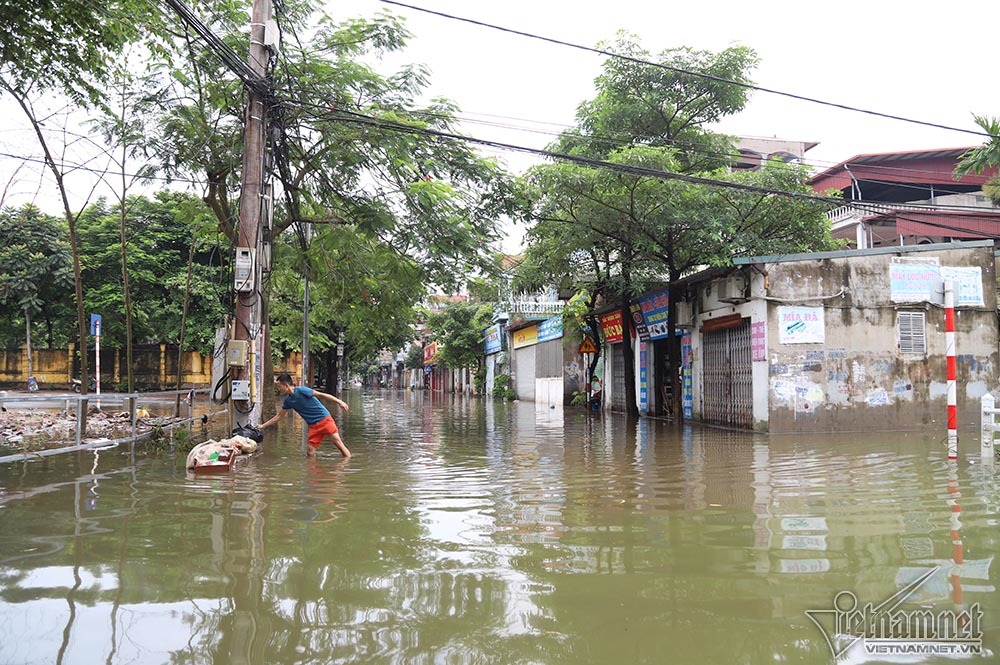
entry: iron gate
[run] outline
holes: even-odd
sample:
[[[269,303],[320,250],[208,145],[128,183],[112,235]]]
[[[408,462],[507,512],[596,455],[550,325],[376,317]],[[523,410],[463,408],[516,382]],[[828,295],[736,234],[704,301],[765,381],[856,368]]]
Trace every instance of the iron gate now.
[[[702,391],[703,419],[707,422],[750,429],[753,425],[753,393],[751,351],[750,320],[744,317],[736,326],[703,333],[704,354]]]
[[[626,411],[626,402],[624,348],[622,343],[608,345],[609,351],[608,357],[611,359],[611,381],[610,386],[612,390],[610,397],[611,410],[621,412]]]

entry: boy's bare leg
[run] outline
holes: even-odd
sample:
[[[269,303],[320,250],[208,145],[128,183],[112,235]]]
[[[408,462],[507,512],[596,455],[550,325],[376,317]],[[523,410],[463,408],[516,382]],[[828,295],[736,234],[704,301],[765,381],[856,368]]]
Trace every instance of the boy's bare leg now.
[[[330,435],[333,440],[335,444],[340,450],[343,457],[348,458],[352,455],[350,451],[343,442],[338,432]]]

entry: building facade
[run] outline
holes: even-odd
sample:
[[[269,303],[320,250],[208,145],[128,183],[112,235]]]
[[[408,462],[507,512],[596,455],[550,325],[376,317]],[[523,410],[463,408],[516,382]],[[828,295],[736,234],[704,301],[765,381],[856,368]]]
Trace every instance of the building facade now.
[[[778,432],[894,430],[924,430],[938,426],[945,432],[947,389],[943,299],[944,281],[953,283],[955,296],[959,419],[964,427],[978,424],[980,397],[998,386],[998,340],[995,257],[992,241],[983,241],[739,259],[740,273],[700,284],[692,336],[694,417],[704,422]]]

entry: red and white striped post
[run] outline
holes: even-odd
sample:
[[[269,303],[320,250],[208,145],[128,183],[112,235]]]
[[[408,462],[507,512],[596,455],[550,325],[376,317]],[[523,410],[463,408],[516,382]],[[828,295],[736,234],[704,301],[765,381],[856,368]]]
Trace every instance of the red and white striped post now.
[[[953,460],[957,459],[958,438],[957,429],[957,373],[955,331],[954,293],[952,280],[944,280],[945,336],[947,371],[947,397],[948,401],[947,410],[948,432],[948,459]]]
[[[962,527],[961,518],[962,509],[960,503],[961,495],[958,484],[957,464],[949,464],[948,492],[949,498],[947,502],[951,508],[950,525],[950,534],[953,546],[952,566],[950,570],[950,576],[954,616],[961,622],[965,609],[962,584],[962,569],[964,562],[964,547],[960,532]]]

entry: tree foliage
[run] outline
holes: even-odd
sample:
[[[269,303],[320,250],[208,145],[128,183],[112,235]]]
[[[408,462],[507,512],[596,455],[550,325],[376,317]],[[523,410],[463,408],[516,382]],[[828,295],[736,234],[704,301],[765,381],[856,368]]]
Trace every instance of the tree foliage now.
[[[655,58],[659,66],[610,57],[596,81],[597,96],[579,106],[576,128],[563,133],[553,146],[556,150],[603,161],[611,164],[552,163],[533,168],[526,179],[534,224],[527,234],[532,244],[519,271],[519,284],[537,287],[546,281],[590,295],[592,305],[617,300],[626,319],[631,299],[655,283],[666,282],[670,288],[687,273],[701,266],[730,264],[733,256],[778,251],[798,251],[830,247],[828,224],[821,213],[825,208],[808,198],[805,171],[779,163],[770,163],[757,174],[729,173],[735,153],[731,138],[713,133],[709,125],[744,108],[750,69],[756,64],[756,54],[742,46],[715,53],[682,49],[669,49]],[[636,414],[630,340],[623,346],[627,411]],[[653,57],[628,37],[620,36],[615,51],[646,62]],[[670,362],[676,367],[680,359],[675,337],[676,308],[669,309]],[[708,181],[731,181],[741,187],[709,186]]]
[[[439,312],[431,313],[428,319],[428,325],[439,344],[438,357],[445,366],[458,369],[478,366],[483,357],[483,333],[492,323],[493,309],[491,305],[462,302],[455,302]]]
[[[974,115],[975,123],[991,137],[981,146],[972,149],[963,154],[958,163],[955,170],[956,179],[970,173],[980,174],[987,170],[1000,170],[1000,118]],[[1000,175],[995,174],[984,184],[983,191],[995,205],[1000,205]]]
[[[0,34],[0,75],[12,88],[25,91],[33,87],[64,92],[79,103],[99,103],[102,95],[99,83],[105,79],[117,53],[128,43],[137,37],[139,23],[135,21],[135,16],[145,16],[147,26],[158,16],[144,0],[114,0],[98,3],[87,0],[5,0],[4,5],[4,29]]]
[[[227,285],[225,267],[229,258],[220,254],[210,212],[200,200],[188,194],[161,192],[153,198],[136,197],[129,200],[126,222],[129,241],[128,261],[133,293],[134,339],[139,343],[178,342],[190,244],[193,233],[198,235],[192,278],[192,294],[185,347],[208,354],[214,343],[214,331],[222,322]],[[79,222],[84,268],[85,303],[88,311],[102,314],[104,336],[109,346],[125,346],[125,311],[120,264],[121,250],[118,210],[102,200],[86,209]]]
[[[73,281],[72,260],[66,238],[65,223],[57,218],[42,213],[36,206],[26,205],[18,209],[5,209],[0,212],[0,302],[8,314],[0,331],[0,342],[7,346],[23,341],[25,333],[22,316],[26,313],[35,320],[45,324],[48,346],[65,341],[71,329],[72,317],[69,331],[53,325],[61,317],[74,316],[71,308]]]

